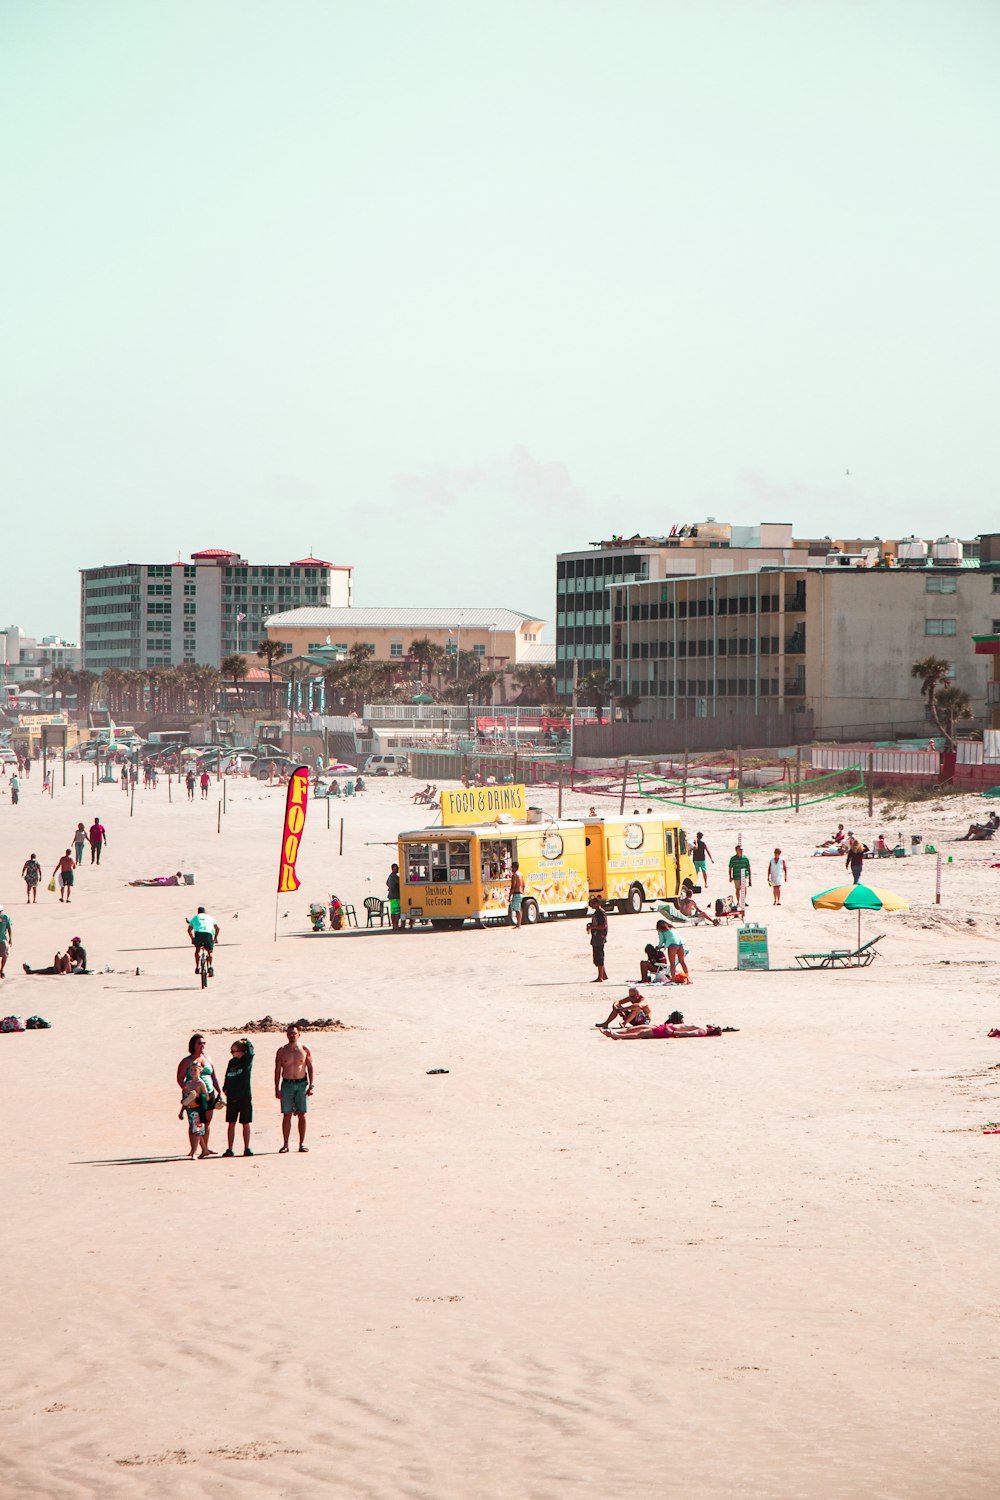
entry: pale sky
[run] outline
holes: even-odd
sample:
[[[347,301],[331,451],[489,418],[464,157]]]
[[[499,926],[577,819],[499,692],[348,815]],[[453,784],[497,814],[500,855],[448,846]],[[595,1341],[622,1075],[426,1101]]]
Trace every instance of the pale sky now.
[[[4,0],[0,7],[3,305],[0,369],[0,491],[4,513],[0,621],[79,638],[78,567],[176,558],[204,546],[228,546],[261,563],[315,554],[354,565],[357,604],[498,604],[554,618],[554,554],[612,533],[663,532],[682,520],[792,521],[799,535],[1000,530],[998,347],[1000,7],[996,0],[191,0]]]

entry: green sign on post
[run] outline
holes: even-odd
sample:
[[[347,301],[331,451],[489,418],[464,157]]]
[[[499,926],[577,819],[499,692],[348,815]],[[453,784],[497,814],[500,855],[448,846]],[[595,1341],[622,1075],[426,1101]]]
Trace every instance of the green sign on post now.
[[[769,962],[767,929],[755,923],[748,923],[737,928],[738,949],[737,956],[737,970],[769,970]]]

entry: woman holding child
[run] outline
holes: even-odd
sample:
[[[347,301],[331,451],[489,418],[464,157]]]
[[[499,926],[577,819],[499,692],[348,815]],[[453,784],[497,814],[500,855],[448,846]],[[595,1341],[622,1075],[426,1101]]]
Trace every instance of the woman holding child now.
[[[221,1103],[222,1092],[214,1065],[207,1055],[205,1036],[196,1032],[189,1040],[189,1054],[182,1059],[177,1068],[176,1081],[182,1092],[180,1118],[187,1116],[189,1144],[189,1159],[202,1158],[217,1155],[208,1147],[213,1110]]]

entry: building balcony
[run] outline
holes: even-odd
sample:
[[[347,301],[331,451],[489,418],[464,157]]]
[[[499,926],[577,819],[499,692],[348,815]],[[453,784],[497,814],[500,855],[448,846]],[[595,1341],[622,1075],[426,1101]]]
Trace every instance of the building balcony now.
[[[804,676],[797,676],[786,681],[784,688],[784,695],[787,697],[800,697],[805,695],[806,688]]]
[[[785,650],[786,654],[804,654],[806,647],[805,631],[796,631],[787,637],[785,643]]]
[[[800,613],[805,611],[806,605],[805,590],[793,592],[785,595],[785,609],[786,613]]]

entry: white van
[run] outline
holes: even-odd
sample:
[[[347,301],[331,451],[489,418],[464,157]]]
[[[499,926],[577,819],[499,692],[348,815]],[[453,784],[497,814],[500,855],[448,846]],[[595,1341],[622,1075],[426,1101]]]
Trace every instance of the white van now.
[[[363,774],[368,776],[391,775],[403,775],[408,773],[408,762],[406,754],[392,753],[374,754],[368,756],[363,767]]]

